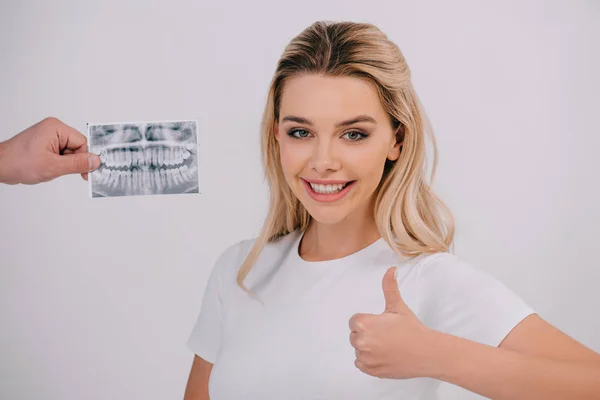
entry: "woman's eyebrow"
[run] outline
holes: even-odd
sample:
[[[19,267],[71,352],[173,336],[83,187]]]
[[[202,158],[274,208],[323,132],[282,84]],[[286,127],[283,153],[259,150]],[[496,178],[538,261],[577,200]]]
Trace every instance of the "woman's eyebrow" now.
[[[338,127],[353,125],[353,124],[361,122],[367,122],[371,123],[376,124],[376,120],[368,115],[361,115],[345,121],[338,122],[335,126]],[[308,119],[301,117],[291,115],[283,118],[282,123],[287,121],[299,123],[304,124],[310,126],[314,125],[312,121]]]

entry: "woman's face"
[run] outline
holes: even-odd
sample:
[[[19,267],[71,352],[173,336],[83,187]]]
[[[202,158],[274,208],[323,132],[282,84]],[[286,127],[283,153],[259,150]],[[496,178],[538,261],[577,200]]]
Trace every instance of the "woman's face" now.
[[[280,104],[280,116],[275,125],[275,135],[280,147],[281,163],[285,178],[291,189],[313,218],[320,223],[333,224],[340,222],[352,215],[366,212],[371,203],[372,197],[381,180],[386,159],[397,160],[400,154],[400,144],[396,142],[396,136],[387,114],[380,103],[375,87],[365,80],[354,77],[335,77],[319,75],[301,75],[286,80]]]

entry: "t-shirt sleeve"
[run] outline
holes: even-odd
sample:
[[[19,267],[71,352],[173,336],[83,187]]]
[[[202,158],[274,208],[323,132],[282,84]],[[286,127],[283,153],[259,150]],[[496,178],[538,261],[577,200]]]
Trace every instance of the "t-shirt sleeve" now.
[[[513,328],[525,318],[535,312],[522,298],[497,279],[483,271],[478,270],[449,253],[441,253],[424,258],[419,267],[419,287],[422,297],[420,312],[421,321],[431,329],[457,336],[480,343],[497,347]]]
[[[223,320],[223,278],[224,270],[227,266],[229,253],[232,249],[228,249],[221,254],[215,263],[209,277],[202,300],[199,314],[187,343],[188,347],[196,354],[205,360],[214,364],[220,346]]]

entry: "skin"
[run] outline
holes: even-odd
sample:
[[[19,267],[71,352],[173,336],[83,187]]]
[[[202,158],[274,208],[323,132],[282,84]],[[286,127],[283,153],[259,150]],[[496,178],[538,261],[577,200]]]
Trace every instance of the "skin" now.
[[[390,118],[380,103],[375,86],[367,81],[353,77],[334,77],[319,75],[302,75],[287,79],[282,95],[279,120],[275,125],[275,136],[280,146],[281,164],[285,178],[292,191],[308,211],[313,220],[305,235],[300,248],[300,255],[307,260],[316,261],[339,258],[355,252],[375,241],[380,237],[374,220],[373,205],[375,191],[381,180],[386,159],[394,161],[400,157],[401,145],[397,140]],[[330,203],[319,202],[310,197],[302,179],[309,180],[327,180],[356,181],[343,199]],[[364,121],[338,127],[338,123],[355,119],[360,116],[369,117],[373,122]],[[297,117],[307,121],[289,120]]]
[[[55,118],[49,117],[37,123],[4,142],[0,143],[0,183],[11,184],[37,184],[50,181],[61,176],[69,174],[80,174],[86,181],[89,173],[100,167],[100,159],[98,155],[87,152],[87,138],[78,131]]]

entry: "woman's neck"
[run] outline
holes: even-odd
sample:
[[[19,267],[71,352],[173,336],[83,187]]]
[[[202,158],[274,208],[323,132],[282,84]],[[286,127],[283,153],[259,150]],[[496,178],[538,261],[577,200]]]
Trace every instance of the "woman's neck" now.
[[[299,250],[299,255],[307,261],[323,261],[336,259],[344,257],[354,253],[368,246],[378,240],[381,236],[375,223],[374,216],[349,217],[336,224],[323,224],[312,219],[302,239]]]

